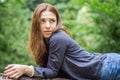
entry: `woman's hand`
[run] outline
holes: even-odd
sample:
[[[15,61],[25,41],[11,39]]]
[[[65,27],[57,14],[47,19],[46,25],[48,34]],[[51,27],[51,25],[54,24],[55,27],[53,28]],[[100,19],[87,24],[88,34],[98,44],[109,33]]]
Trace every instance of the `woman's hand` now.
[[[6,67],[5,68],[5,72],[4,73],[10,78],[18,78],[24,74],[26,73],[26,69],[29,68],[29,67],[25,65],[15,64],[11,64]]]

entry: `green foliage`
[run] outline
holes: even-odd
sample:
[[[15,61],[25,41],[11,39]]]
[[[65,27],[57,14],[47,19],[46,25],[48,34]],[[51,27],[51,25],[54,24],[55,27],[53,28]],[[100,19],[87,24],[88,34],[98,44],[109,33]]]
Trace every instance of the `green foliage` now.
[[[83,1],[85,0],[71,0],[65,5],[61,7],[64,9],[65,9],[63,14],[63,11],[61,11],[63,20],[63,24],[68,27],[69,27],[70,31],[73,35],[73,37],[76,41],[80,43],[80,45],[86,49],[87,50],[91,52],[102,52],[100,53],[109,52],[120,52],[120,34],[120,13],[119,15],[120,9],[120,4],[118,0],[89,0]]]
[[[30,0],[32,1],[26,0],[27,4],[27,6],[31,11],[35,11],[34,10],[38,4],[43,3],[49,3],[53,5],[59,4],[63,4],[69,2],[69,0]],[[62,6],[61,5],[61,7],[62,7]]]
[[[120,2],[117,0],[108,0],[104,1],[100,0],[98,1],[92,0],[94,1],[90,3],[93,3],[89,6],[93,9],[91,10],[95,15],[92,16],[96,24],[97,26],[98,24],[99,29],[99,33],[102,37],[103,38],[99,41],[101,42],[99,46],[101,46],[97,49],[99,50],[103,50],[105,52],[111,51],[112,52],[120,52],[120,42],[119,44],[120,40],[120,34],[119,36],[120,32],[120,12],[119,14],[120,10]],[[95,4],[96,6],[96,7],[94,6]]]
[[[17,63],[28,64],[32,63],[33,65],[33,60],[30,59],[30,55],[28,53],[27,55],[26,47],[28,39],[29,30],[30,22],[29,23],[28,18],[32,15],[28,13],[30,12],[29,11],[28,9],[24,9],[25,5],[26,6],[25,2],[23,2],[23,0],[16,1],[14,0],[6,0],[5,2],[1,4],[0,9],[0,17],[1,15],[0,22],[0,45],[1,43],[0,48],[0,70],[2,70],[3,71],[5,66],[9,65],[7,64]]]

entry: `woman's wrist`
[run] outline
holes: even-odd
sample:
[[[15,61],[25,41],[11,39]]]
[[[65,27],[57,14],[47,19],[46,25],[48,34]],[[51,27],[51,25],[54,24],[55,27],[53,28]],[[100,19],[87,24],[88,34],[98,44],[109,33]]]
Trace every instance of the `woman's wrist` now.
[[[26,74],[30,77],[34,76],[34,67],[32,66],[25,66],[25,74]]]
[[[34,67],[33,66],[29,66],[30,70],[31,70],[31,74],[30,77],[34,76]]]

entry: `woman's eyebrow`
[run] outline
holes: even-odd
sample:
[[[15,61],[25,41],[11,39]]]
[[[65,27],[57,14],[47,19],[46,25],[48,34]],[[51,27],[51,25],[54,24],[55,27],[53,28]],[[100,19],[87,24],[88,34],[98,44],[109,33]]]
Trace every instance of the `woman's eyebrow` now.
[[[48,18],[44,17],[39,18],[42,19],[57,19],[54,17],[48,17],[50,18],[46,17]]]

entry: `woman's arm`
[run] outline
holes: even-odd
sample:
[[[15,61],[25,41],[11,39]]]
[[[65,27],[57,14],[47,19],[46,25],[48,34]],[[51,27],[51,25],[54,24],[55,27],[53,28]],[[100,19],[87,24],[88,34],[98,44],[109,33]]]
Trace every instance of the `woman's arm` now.
[[[64,37],[60,36],[55,35],[57,36],[52,37],[49,42],[49,55],[48,59],[47,68],[39,67],[34,67],[36,72],[39,74],[37,75],[43,78],[47,77],[46,78],[56,77],[62,64],[65,54],[66,49],[68,44],[68,40]]]

